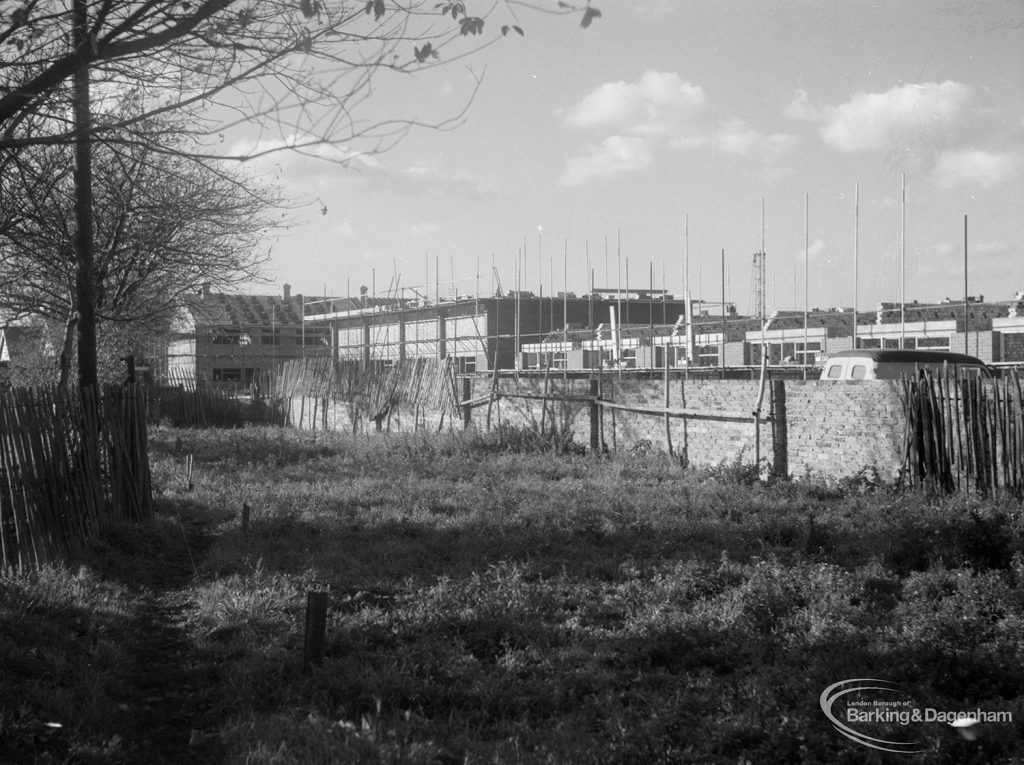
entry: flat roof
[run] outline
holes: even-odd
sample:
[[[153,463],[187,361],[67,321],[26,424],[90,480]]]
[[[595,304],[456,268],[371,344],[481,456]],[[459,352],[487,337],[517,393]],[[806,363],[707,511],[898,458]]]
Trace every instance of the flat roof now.
[[[982,361],[976,357],[965,354],[944,351],[903,349],[860,349],[840,351],[829,355],[829,360],[836,358],[848,358],[852,357],[867,358],[877,362],[900,363],[929,363],[933,364],[947,362],[954,364],[985,365]]]

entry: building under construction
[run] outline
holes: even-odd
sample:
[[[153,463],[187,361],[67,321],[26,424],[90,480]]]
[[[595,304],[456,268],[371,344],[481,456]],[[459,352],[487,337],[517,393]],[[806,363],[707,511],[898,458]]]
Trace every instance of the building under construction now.
[[[327,300],[305,305],[305,322],[329,327],[336,358],[389,363],[408,358],[453,358],[460,372],[544,369],[587,370],[610,367],[643,369],[713,367],[734,369],[760,366],[763,348],[770,367],[818,367],[833,353],[854,348],[922,348],[968,352],[992,364],[1021,364],[1024,358],[1024,294],[1018,293],[1012,300],[986,303],[981,297],[927,304],[880,304],[874,312],[843,308],[776,311],[764,318],[738,315],[732,304],[688,302],[664,292],[599,290],[585,296],[560,293],[548,298],[525,292],[503,296],[391,303],[386,305]]]
[[[659,290],[595,290],[581,297],[568,292],[541,297],[528,292],[437,300],[374,297],[365,293],[357,297],[312,299],[291,293],[286,284],[283,296],[221,295],[205,290],[190,302],[160,358],[152,358],[154,372],[178,381],[197,380],[246,385],[288,360],[316,356],[390,364],[417,358],[451,358],[462,373],[508,370],[680,369],[731,370],[741,375],[761,364],[762,348],[770,366],[808,369],[820,366],[829,355],[854,348],[919,348],[967,352],[990,364],[1024,364],[1024,292],[1007,301],[985,302],[981,297],[927,304],[881,304],[872,312],[835,309],[772,312],[763,322],[756,316],[739,316],[732,304],[687,301]]]
[[[376,305],[355,306],[333,299],[308,302],[305,307],[305,322],[330,327],[337,358],[392,362],[415,358],[452,358],[461,372],[538,368],[554,365],[573,368],[594,368],[622,357],[621,349],[631,343],[623,327],[646,326],[652,329],[677,322],[687,311],[686,301],[659,290],[633,290],[628,293],[611,290],[596,290],[586,296],[564,293],[541,297],[531,292],[512,292],[502,296],[450,298],[437,301],[403,301],[386,306]],[[588,336],[605,335],[609,340],[590,349],[583,349],[577,340],[581,333]],[[695,312],[722,312],[722,305],[693,304]],[[565,348],[537,350],[561,334]],[[724,313],[733,318],[736,310],[729,305]],[[598,351],[584,359],[583,350]],[[569,356],[578,350],[577,357],[570,364]]]

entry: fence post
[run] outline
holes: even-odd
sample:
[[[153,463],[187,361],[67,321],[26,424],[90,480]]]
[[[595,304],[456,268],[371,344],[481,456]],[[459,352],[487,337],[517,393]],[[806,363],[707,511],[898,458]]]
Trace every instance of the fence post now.
[[[466,402],[470,401],[471,393],[471,379],[467,376],[462,378],[462,410],[463,426],[465,430],[470,427],[472,419],[472,409]]]
[[[589,382],[589,395],[591,399],[589,407],[589,439],[591,452],[597,453],[600,449],[600,407],[598,403],[599,389],[599,384],[597,379],[591,379]]]
[[[781,380],[771,381],[771,392],[770,402],[773,458],[772,463],[772,474],[777,477],[784,478],[788,476],[788,433],[786,403],[785,382]]]
[[[328,593],[321,591],[308,591],[307,596],[307,607],[305,621],[305,632],[303,669],[306,673],[315,665],[321,665],[325,654],[326,634],[326,620],[328,601]]]

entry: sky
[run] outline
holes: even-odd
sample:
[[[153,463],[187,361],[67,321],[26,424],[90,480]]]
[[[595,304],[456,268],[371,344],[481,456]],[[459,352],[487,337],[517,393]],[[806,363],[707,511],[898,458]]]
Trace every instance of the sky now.
[[[881,301],[963,299],[966,215],[969,294],[1005,301],[1024,288],[1024,4],[1017,0],[843,0],[630,0],[593,0],[603,15],[585,30],[575,18],[518,10],[525,37],[513,34],[471,57],[404,78],[378,80],[361,116],[440,120],[458,113],[472,99],[466,117],[454,130],[415,129],[389,151],[339,165],[282,152],[256,164],[309,204],[294,213],[295,224],[274,242],[267,283],[251,290],[266,293],[290,282],[293,293],[345,295],[367,285],[383,295],[395,281],[430,295],[492,294],[494,270],[505,290],[515,288],[518,262],[523,290],[584,293],[590,285],[613,288],[628,281],[632,288],[653,287],[712,301],[720,300],[722,251],[726,266],[726,298],[743,313],[754,313],[753,255],[764,247],[766,310],[800,310],[810,308],[853,306],[870,311]],[[488,25],[505,23],[508,10],[498,9]],[[474,77],[483,73],[482,85],[473,97]]]

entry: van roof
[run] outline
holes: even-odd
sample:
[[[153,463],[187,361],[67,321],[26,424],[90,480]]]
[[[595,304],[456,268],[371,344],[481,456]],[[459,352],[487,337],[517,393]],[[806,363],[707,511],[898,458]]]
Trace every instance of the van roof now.
[[[963,364],[985,366],[984,362],[973,356],[965,354],[943,351],[900,349],[860,349],[840,351],[830,355],[829,359],[854,357],[861,358],[867,358],[880,363],[937,363],[948,362],[952,364]]]

